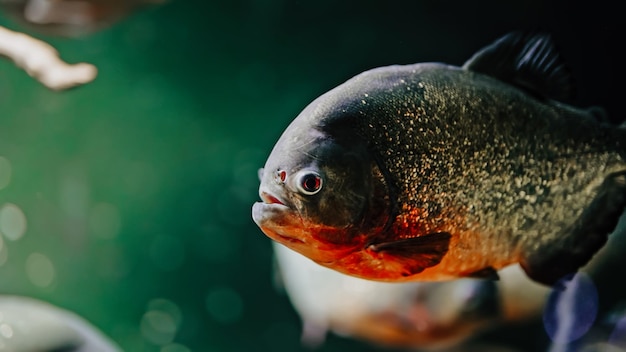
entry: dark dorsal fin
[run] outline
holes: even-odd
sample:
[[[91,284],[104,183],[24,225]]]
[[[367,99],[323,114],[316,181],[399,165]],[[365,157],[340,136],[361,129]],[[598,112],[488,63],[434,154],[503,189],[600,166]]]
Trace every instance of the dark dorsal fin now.
[[[514,32],[504,36],[478,52],[464,64],[463,68],[488,75],[508,83],[530,91],[539,96],[560,101],[567,101],[573,98],[574,92],[571,75],[555,49],[551,38],[545,34],[529,34],[518,32]]]

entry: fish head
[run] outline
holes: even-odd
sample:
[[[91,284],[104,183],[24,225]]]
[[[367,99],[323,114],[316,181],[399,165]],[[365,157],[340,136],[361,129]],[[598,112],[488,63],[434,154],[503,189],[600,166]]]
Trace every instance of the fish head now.
[[[385,221],[386,205],[380,203],[389,198],[384,195],[386,189],[381,187],[375,166],[362,143],[353,138],[342,137],[314,124],[305,109],[304,116],[297,117],[283,134],[270,154],[264,167],[259,172],[260,181],[259,194],[262,201],[253,205],[252,214],[254,221],[268,237],[322,264],[332,262],[348,253],[361,249],[365,246],[367,234],[371,228],[382,225]]]

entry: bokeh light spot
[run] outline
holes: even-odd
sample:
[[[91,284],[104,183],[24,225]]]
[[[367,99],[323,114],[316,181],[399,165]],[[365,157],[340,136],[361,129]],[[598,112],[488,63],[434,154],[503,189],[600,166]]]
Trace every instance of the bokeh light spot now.
[[[235,323],[242,317],[243,309],[243,302],[238,292],[228,287],[218,287],[211,290],[206,297],[206,308],[211,317],[218,322],[225,325]]]
[[[9,338],[13,337],[14,332],[11,326],[5,323],[1,324],[0,325],[0,335],[5,338]]]
[[[47,287],[52,284],[54,280],[56,275],[54,266],[52,262],[44,255],[40,253],[35,252],[30,254],[27,259],[26,264],[26,272],[27,276],[31,282],[35,285],[39,287]]]
[[[172,318],[169,314],[159,311],[147,311],[144,315],[141,322],[141,331],[144,338],[154,344],[158,345],[162,345],[170,343],[173,341],[176,331],[176,326]]]
[[[148,304],[147,310],[142,319],[140,326],[141,332],[143,337],[150,342],[157,345],[168,345],[172,342],[177,332],[182,319],[182,313],[176,304],[166,299],[159,298],[151,300]]]
[[[102,202],[95,205],[92,208],[89,215],[89,227],[90,233],[96,237],[106,239],[114,238],[118,235],[121,225],[121,217],[118,208],[111,204]]]
[[[173,271],[179,268],[183,262],[185,255],[184,245],[180,239],[176,237],[168,235],[157,235],[154,239],[149,248],[151,257],[155,266],[164,271]]]
[[[4,157],[0,156],[0,190],[6,188],[9,184],[11,180],[12,170],[9,160]]]
[[[590,329],[596,318],[598,310],[598,296],[597,291],[593,282],[585,273],[580,272],[575,275],[569,275],[559,281],[555,286],[548,298],[544,312],[543,319],[544,326],[546,331],[555,344],[567,344],[583,336]]]
[[[0,210],[0,231],[4,234],[7,239],[15,241],[21,238],[24,234],[26,232],[27,224],[26,216],[17,205],[10,203],[5,203]]]
[[[161,298],[151,300],[148,304],[148,311],[158,311],[163,312],[169,315],[174,323],[177,327],[181,324],[182,320],[182,313],[179,307],[173,302],[169,300]]]

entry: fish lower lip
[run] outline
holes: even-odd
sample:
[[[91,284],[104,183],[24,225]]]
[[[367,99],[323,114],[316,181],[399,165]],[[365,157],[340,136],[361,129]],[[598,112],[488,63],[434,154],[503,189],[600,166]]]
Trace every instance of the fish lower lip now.
[[[302,244],[306,242],[294,237],[282,234],[284,224],[280,224],[284,218],[290,212],[289,207],[281,203],[275,203],[257,202],[253,205],[252,214],[253,219],[266,235],[276,241],[282,243]]]
[[[262,201],[256,202],[256,204],[266,209],[271,209],[273,208],[278,209],[282,209],[289,208],[288,206],[282,203],[270,203]]]
[[[282,201],[276,197],[266,192],[262,192],[260,196],[264,203],[269,204],[276,204],[285,205],[283,201]]]
[[[269,203],[258,201],[253,204],[252,211],[252,217],[255,222],[260,226],[268,222],[272,222],[283,217],[285,213],[289,211],[289,207],[283,204],[277,203]]]

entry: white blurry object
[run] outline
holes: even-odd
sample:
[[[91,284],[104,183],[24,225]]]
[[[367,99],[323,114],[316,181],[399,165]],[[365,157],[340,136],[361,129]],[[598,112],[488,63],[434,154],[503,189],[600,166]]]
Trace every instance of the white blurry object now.
[[[24,70],[31,76],[39,81],[47,87],[54,90],[61,90],[84,84],[92,81],[97,76],[97,70],[95,66],[87,63],[69,64],[60,59],[58,53],[51,45],[22,33],[13,31],[0,26],[0,56],[5,56],[14,61],[16,65]]]
[[[448,348],[458,344],[502,321],[519,321],[538,316],[549,291],[547,287],[531,282],[518,267],[500,273],[501,279],[497,281],[474,279],[462,279],[446,282],[426,282],[388,283],[365,280],[345,275],[321,266],[301,255],[277,243],[273,243],[279,279],[303,323],[302,342],[313,347],[323,343],[327,332],[332,331],[338,334],[371,342],[382,346],[439,349]]]
[[[119,352],[122,350],[88,322],[72,312],[59,308],[47,303],[26,297],[14,296],[0,296],[0,352],[42,352],[51,351],[86,352]]]

